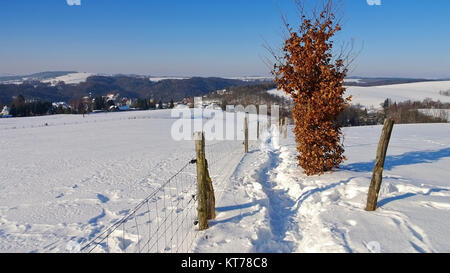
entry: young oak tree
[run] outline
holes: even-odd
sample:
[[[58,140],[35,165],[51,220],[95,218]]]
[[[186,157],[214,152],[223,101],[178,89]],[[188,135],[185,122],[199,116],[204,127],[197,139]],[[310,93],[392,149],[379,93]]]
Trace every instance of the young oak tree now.
[[[301,24],[296,31],[286,23],[289,33],[289,37],[285,42],[282,55],[277,58],[278,63],[274,65],[273,73],[279,90],[283,90],[292,97],[294,102],[293,111],[293,119],[295,123],[294,131],[296,138],[299,165],[303,168],[306,175],[317,175],[337,168],[346,159],[343,155],[344,149],[341,143],[342,132],[337,120],[338,116],[347,107],[352,97],[344,98],[345,89],[343,85],[347,72],[347,67],[344,58],[333,56],[333,37],[341,28],[333,12],[333,2],[329,0],[324,5],[320,13],[316,13],[312,16],[307,16],[301,9]],[[300,7],[301,3],[297,3]]]

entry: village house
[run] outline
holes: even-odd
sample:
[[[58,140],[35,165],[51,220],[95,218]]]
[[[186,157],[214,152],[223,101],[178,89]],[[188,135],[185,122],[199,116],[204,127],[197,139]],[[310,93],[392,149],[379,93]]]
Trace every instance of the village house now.
[[[60,107],[65,110],[70,109],[71,109],[71,106],[69,105],[65,102],[55,102],[51,104],[53,105],[52,106],[55,108],[59,108]]]
[[[0,117],[11,117],[10,112],[10,110],[8,106],[4,106],[2,112],[0,112]]]

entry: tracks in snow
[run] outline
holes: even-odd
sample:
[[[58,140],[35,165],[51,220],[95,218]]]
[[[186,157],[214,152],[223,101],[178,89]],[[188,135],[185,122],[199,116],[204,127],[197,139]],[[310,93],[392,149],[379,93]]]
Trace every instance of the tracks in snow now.
[[[268,160],[262,167],[260,171],[255,173],[254,178],[262,185],[262,189],[267,197],[268,214],[270,227],[270,233],[265,229],[259,230],[258,239],[253,241],[255,252],[280,252],[287,253],[295,251],[299,238],[298,226],[294,220],[296,213],[292,209],[295,204],[295,200],[290,197],[287,190],[282,188],[277,188],[277,184],[275,181],[277,175],[274,171],[281,165],[280,152],[268,151],[267,156]]]

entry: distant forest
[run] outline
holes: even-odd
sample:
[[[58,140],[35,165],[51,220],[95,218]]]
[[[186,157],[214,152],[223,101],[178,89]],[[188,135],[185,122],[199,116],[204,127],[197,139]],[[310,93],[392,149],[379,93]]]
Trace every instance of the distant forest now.
[[[14,97],[21,95],[30,100],[37,100],[53,102],[63,101],[68,102],[74,101],[91,93],[92,97],[99,96],[103,96],[109,93],[119,93],[121,97],[136,98],[150,98],[167,103],[172,100],[177,101],[187,97],[202,96],[216,90],[237,86],[260,84],[260,81],[250,82],[232,79],[214,78],[204,78],[198,77],[180,80],[165,80],[158,82],[152,82],[147,78],[141,77],[119,76],[91,76],[86,81],[76,85],[72,84],[69,85],[61,82],[54,86],[50,84],[37,81],[24,82],[23,84],[0,84],[0,104],[10,105]]]

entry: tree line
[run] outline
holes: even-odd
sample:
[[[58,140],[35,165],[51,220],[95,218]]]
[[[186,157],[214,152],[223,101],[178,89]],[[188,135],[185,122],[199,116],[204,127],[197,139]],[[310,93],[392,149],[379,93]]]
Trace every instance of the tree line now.
[[[369,111],[360,105],[353,105],[346,108],[339,116],[336,122],[342,126],[346,127],[353,126],[361,126],[382,124],[387,117],[394,119],[396,124],[428,123],[444,123],[449,121],[443,117],[435,117],[427,115],[419,111],[419,109],[450,109],[450,103],[443,103],[439,101],[435,101],[428,99],[421,101],[414,101],[394,102],[388,98],[381,105],[382,109]]]
[[[427,99],[423,101],[408,101],[397,103],[398,102],[393,102],[388,98],[383,104],[382,118],[388,117],[393,119],[397,124],[420,123],[444,123],[448,121],[444,118],[430,116],[420,112],[419,109],[450,109],[450,103],[443,103],[439,101],[432,101],[431,99]]]
[[[26,101],[22,95],[20,95],[15,97],[12,101],[10,105],[10,114],[14,117],[18,117],[37,116],[42,115],[55,114],[56,110],[53,107],[52,103],[48,102],[40,101]]]
[[[15,117],[21,117],[38,116],[60,114],[87,114],[96,111],[117,111],[116,103],[112,100],[107,100],[107,98],[102,96],[98,96],[93,99],[80,99],[74,100],[68,105],[61,104],[56,106],[51,102],[40,100],[26,100],[22,94],[14,97],[9,105],[9,114]],[[148,110],[163,109],[164,104],[162,99],[156,102],[154,99],[136,99],[130,106],[131,109],[140,110]],[[174,108],[174,101],[172,98],[165,108]],[[0,103],[0,112],[6,104]],[[111,106],[115,106],[112,109]]]

